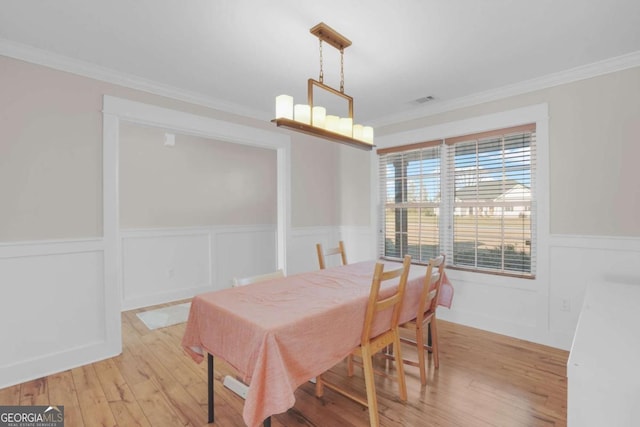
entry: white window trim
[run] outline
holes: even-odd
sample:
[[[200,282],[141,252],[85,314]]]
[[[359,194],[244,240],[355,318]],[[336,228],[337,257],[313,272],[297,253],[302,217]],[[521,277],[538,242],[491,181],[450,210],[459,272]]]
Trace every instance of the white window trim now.
[[[461,279],[489,285],[537,291],[541,297],[548,297],[548,288],[549,252],[548,248],[549,236],[549,118],[547,102],[526,107],[459,120],[376,137],[377,148],[388,148],[427,141],[442,139],[532,123],[536,124],[537,165],[536,176],[538,193],[536,207],[537,228],[536,232],[537,244],[537,266],[535,279],[510,277],[469,271],[453,270],[449,275]],[[378,216],[375,221],[377,238],[380,238],[381,211],[378,173],[379,165],[378,155],[372,157],[372,175],[377,176],[373,181],[371,199],[376,203],[372,208]],[[450,221],[446,218],[442,223],[442,228],[446,231]],[[446,179],[445,175],[440,179]]]

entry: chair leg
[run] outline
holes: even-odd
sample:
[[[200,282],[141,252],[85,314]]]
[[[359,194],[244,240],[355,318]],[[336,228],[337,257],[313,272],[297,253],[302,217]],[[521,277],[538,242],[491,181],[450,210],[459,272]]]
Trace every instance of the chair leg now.
[[[353,360],[353,356],[351,353],[348,357],[347,355],[347,366],[348,376],[351,377],[352,377],[354,373],[354,369],[353,364],[354,366]]]
[[[399,332],[400,331],[396,330],[394,340],[395,341],[396,361],[399,363],[395,363],[398,374],[398,381],[400,398],[403,402],[407,400],[407,391],[403,360],[402,357]]]
[[[435,315],[431,318],[430,324],[432,335],[432,351],[434,362],[434,366],[436,369],[439,368],[438,340],[437,327],[437,321]]]
[[[418,366],[419,364],[421,382],[422,386],[426,386],[427,382],[425,353],[424,332],[422,325],[417,325],[416,330],[416,348],[418,359]]]
[[[324,388],[323,379],[322,375],[318,375],[315,379],[316,379],[315,388],[315,396],[319,398],[323,396]]]
[[[378,427],[379,425],[378,411],[375,386],[375,382],[372,357],[373,357],[368,347],[364,346],[362,348],[362,355],[367,398],[369,415],[370,417],[370,427]]]

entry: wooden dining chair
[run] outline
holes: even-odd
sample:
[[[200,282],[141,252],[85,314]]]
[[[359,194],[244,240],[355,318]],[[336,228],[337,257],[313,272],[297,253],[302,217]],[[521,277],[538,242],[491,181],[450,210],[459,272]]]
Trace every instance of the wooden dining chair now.
[[[232,287],[238,287],[277,278],[281,278],[285,276],[283,270],[279,269],[278,271],[241,278],[233,278]],[[223,381],[223,385],[245,400],[248,392],[248,387],[245,383],[227,374]]]
[[[339,241],[338,247],[328,249],[324,252],[322,245],[318,242],[316,245],[319,267],[322,270],[326,268],[325,259],[326,256],[336,255],[339,254],[341,258],[342,265],[347,265],[346,250],[343,241]]]
[[[322,398],[325,386],[359,403],[368,408],[371,427],[379,427],[379,419],[374,377],[373,356],[389,345],[395,345],[398,357],[401,357],[399,326],[399,319],[400,311],[405,292],[411,259],[408,254],[404,259],[402,268],[384,272],[384,264],[376,263],[374,271],[370,293],[366,309],[360,345],[351,352],[351,356],[359,356],[362,360],[366,390],[366,400],[326,380],[324,374],[316,377],[316,396]],[[377,316],[381,312],[390,313],[390,320],[382,332],[372,336],[372,327]],[[407,392],[403,364],[399,363],[397,367],[397,377],[399,388],[400,399],[406,402]],[[400,277],[397,288],[393,294],[380,299],[380,291],[382,283]]]
[[[426,351],[432,353],[435,369],[439,368],[438,343],[438,338],[436,316],[436,310],[438,306],[438,299],[440,292],[444,270],[445,262],[445,255],[440,256],[430,259],[427,268],[419,301],[416,318],[406,323],[399,325],[401,329],[413,331],[416,339],[401,337],[401,342],[416,346],[418,360],[402,359],[399,352],[391,356],[402,360],[404,364],[419,367],[420,371],[421,385],[425,386],[427,382],[426,367]],[[425,342],[425,333],[430,333],[431,339],[431,343]]]

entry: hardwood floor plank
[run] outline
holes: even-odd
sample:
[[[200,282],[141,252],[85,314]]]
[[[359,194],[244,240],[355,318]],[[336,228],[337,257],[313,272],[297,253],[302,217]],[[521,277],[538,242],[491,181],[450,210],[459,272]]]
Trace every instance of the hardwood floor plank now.
[[[49,398],[47,382],[47,378],[39,378],[22,384],[20,391],[20,399],[19,404],[23,406],[38,405],[48,405],[49,401]]]
[[[109,405],[118,425],[122,427],[126,426],[137,427],[152,427],[141,408],[139,404],[135,401],[131,402],[125,401],[111,401]]]
[[[159,386],[152,377],[147,380],[132,386],[132,390],[143,412],[151,425],[155,427],[170,427],[187,425],[178,416],[172,407],[170,402],[161,390]]]
[[[120,401],[131,402],[135,400],[135,399],[128,385],[120,372],[113,359],[107,359],[94,364],[96,373],[108,402],[116,402]]]
[[[5,388],[0,390],[0,405],[11,406],[16,406],[20,404],[20,395],[21,385],[20,384]]]
[[[47,380],[49,387],[49,405],[60,406],[64,406],[64,414],[65,424],[71,426],[80,426],[84,425],[80,404],[72,373],[68,370],[60,373],[49,376]]]
[[[140,361],[144,366],[145,371],[150,373],[158,384],[159,388],[170,403],[172,408],[178,417],[182,420],[183,424],[190,423],[194,425],[198,425],[206,423],[206,415],[199,404],[175,379],[169,370],[160,363],[151,352]]]
[[[87,365],[71,370],[85,426],[107,427],[116,426],[116,423],[95,370],[95,364]]]

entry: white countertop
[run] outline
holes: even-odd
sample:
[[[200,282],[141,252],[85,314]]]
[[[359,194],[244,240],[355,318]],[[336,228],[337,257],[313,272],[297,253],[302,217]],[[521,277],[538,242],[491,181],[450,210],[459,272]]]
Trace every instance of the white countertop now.
[[[567,368],[569,394],[568,399],[568,418],[569,426],[581,427],[610,425],[619,427],[640,425],[640,284],[605,282],[592,285],[588,288],[576,330]]]

